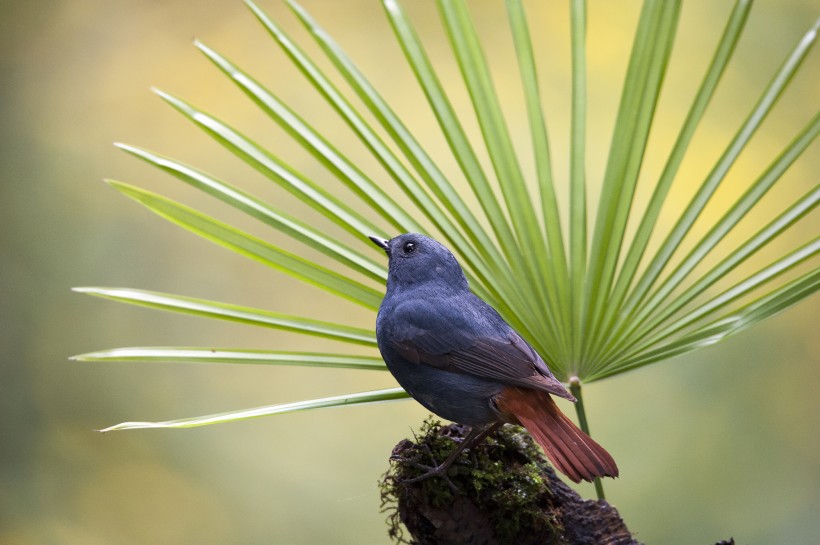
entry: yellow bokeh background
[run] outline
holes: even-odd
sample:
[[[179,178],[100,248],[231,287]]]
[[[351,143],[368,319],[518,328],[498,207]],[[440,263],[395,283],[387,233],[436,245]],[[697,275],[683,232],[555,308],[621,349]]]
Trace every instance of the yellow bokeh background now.
[[[96,300],[68,291],[74,285],[126,286],[185,294],[372,328],[374,315],[194,237],[129,202],[99,181],[109,177],[152,189],[233,222],[296,252],[299,247],[110,146],[115,140],[146,147],[214,173],[331,232],[336,229],[222,149],[148,91],[152,85],[177,95],[238,127],[301,172],[333,189],[337,183],[190,45],[195,36],[256,76],[375,178],[388,180],[368,153],[277,48],[241,2],[72,0],[63,2],[0,1],[0,165],[0,318],[0,541],[3,545],[195,543],[370,544],[388,541],[377,486],[393,445],[417,427],[426,413],[413,402],[309,412],[191,430],[97,433],[93,430],[126,420],[161,420],[393,386],[389,373],[260,367],[81,363],[66,360],[73,354],[122,346],[180,345],[339,351],[334,344],[285,333],[168,314]],[[607,493],[639,540],[652,544],[707,544],[733,536],[741,544],[812,543],[820,533],[820,435],[818,297],[812,299],[719,345],[589,386],[585,391],[593,433],[617,458],[623,477],[606,483]],[[786,55],[818,14],[816,1],[766,1],[754,7],[747,29],[670,196],[670,212],[691,195],[721,153]],[[304,5],[350,54],[457,184],[464,184],[376,0],[305,0]],[[594,200],[603,168],[639,3],[598,1],[589,5],[589,179]],[[658,175],[731,8],[730,2],[686,2],[645,166],[645,183]],[[818,54],[814,52],[693,230],[700,234],[758,175],[817,110],[820,87]],[[559,192],[566,197],[569,106],[568,12],[564,2],[528,2]],[[527,173],[533,172],[525,113],[502,1],[470,2]],[[404,2],[471,135],[479,135],[433,1]],[[743,226],[746,235],[817,184],[820,156],[816,142]],[[283,2],[260,4],[313,54],[318,51]],[[816,213],[775,244],[769,259],[818,234]]]

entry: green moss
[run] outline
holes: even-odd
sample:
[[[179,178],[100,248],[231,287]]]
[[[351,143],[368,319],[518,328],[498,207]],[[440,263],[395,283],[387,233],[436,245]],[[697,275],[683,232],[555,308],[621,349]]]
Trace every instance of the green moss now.
[[[467,428],[459,425],[444,426],[432,418],[425,421],[414,440],[400,443],[393,454],[400,454],[401,459],[392,459],[390,468],[381,484],[383,507],[388,514],[389,533],[393,538],[405,543],[399,523],[403,516],[412,516],[411,510],[425,504],[436,509],[445,509],[457,499],[466,498],[491,522],[494,534],[499,543],[520,543],[523,535],[535,533],[555,536],[555,543],[561,534],[560,524],[549,503],[551,493],[543,476],[543,457],[529,436],[520,428],[513,426],[503,426],[474,448],[464,452],[448,471],[448,479],[435,477],[412,483],[403,482],[425,473],[426,469],[417,465],[436,466],[450,454],[460,439],[466,434]]]

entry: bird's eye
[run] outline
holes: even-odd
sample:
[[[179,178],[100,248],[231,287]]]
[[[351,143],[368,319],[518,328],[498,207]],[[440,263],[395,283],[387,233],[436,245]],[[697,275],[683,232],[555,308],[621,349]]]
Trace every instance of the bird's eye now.
[[[404,253],[409,254],[414,253],[416,250],[416,244],[412,242],[408,242],[404,244],[403,249]]]

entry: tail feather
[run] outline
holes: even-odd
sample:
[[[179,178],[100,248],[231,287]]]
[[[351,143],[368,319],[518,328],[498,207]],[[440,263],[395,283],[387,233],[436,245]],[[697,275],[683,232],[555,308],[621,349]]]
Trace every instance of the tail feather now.
[[[563,414],[548,393],[526,388],[507,387],[496,400],[499,409],[512,421],[524,426],[544,450],[546,455],[556,468],[576,483],[582,480],[591,481],[597,477],[617,477],[619,473],[616,463],[607,451],[575,425],[567,416]]]

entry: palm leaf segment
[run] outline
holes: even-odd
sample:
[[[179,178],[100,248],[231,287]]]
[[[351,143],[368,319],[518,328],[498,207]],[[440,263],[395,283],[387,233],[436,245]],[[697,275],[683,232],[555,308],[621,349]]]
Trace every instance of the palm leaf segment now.
[[[383,0],[385,11],[408,63],[426,97],[465,182],[454,185],[386,101],[335,42],[300,5],[287,2],[337,71],[329,76],[259,7],[249,0],[247,5],[273,38],[383,168],[383,172],[368,176],[317,130],[246,72],[200,41],[194,45],[268,115],[332,173],[339,185],[320,185],[221,120],[172,95],[158,91],[159,96],[230,152],[349,233],[349,241],[336,238],[231,184],[171,158],[125,144],[120,148],[334,260],[338,266],[328,269],[170,199],[124,183],[110,181],[113,187],[161,216],[216,243],[366,308],[377,309],[386,276],[384,257],[367,243],[366,235],[417,231],[439,237],[460,257],[475,292],[493,304],[548,360],[557,377],[592,381],[673,357],[722,340],[806,298],[820,287],[818,236],[750,273],[747,261],[812,212],[820,201],[820,187],[816,187],[777,214],[762,228],[715,259],[715,250],[814,140],[820,130],[820,116],[815,115],[699,239],[689,231],[790,81],[816,40],[817,22],[796,44],[689,203],[671,207],[667,198],[690,143],[732,55],[750,10],[750,1],[736,2],[712,58],[648,203],[639,209],[633,201],[679,19],[680,1],[646,0],[640,15],[598,203],[588,204],[584,166],[586,154],[585,2],[571,2],[572,102],[567,206],[559,206],[527,17],[520,0],[505,2],[528,115],[535,178],[525,178],[476,30],[463,0],[438,0],[439,11],[482,135],[468,135],[414,28],[397,0]],[[82,355],[80,360],[175,361],[321,366],[384,370],[370,330],[188,297],[129,289],[81,288],[84,293],[153,308],[280,329],[373,347],[373,356],[187,348],[128,348]],[[121,424],[108,429],[147,427],[187,427],[305,409],[385,401],[407,397],[401,389],[395,388],[166,422]],[[380,219],[374,224],[356,210],[371,208]],[[662,209],[671,215],[670,230],[658,224]],[[472,209],[462,197],[467,187],[480,209]],[[409,211],[393,197],[400,193],[413,204]],[[342,194],[350,191],[360,202],[350,206]],[[486,153],[492,169],[486,170],[478,158]],[[712,265],[705,271],[698,267],[708,256]],[[332,81],[340,76],[346,87],[343,91]],[[650,238],[661,242],[650,251]]]

